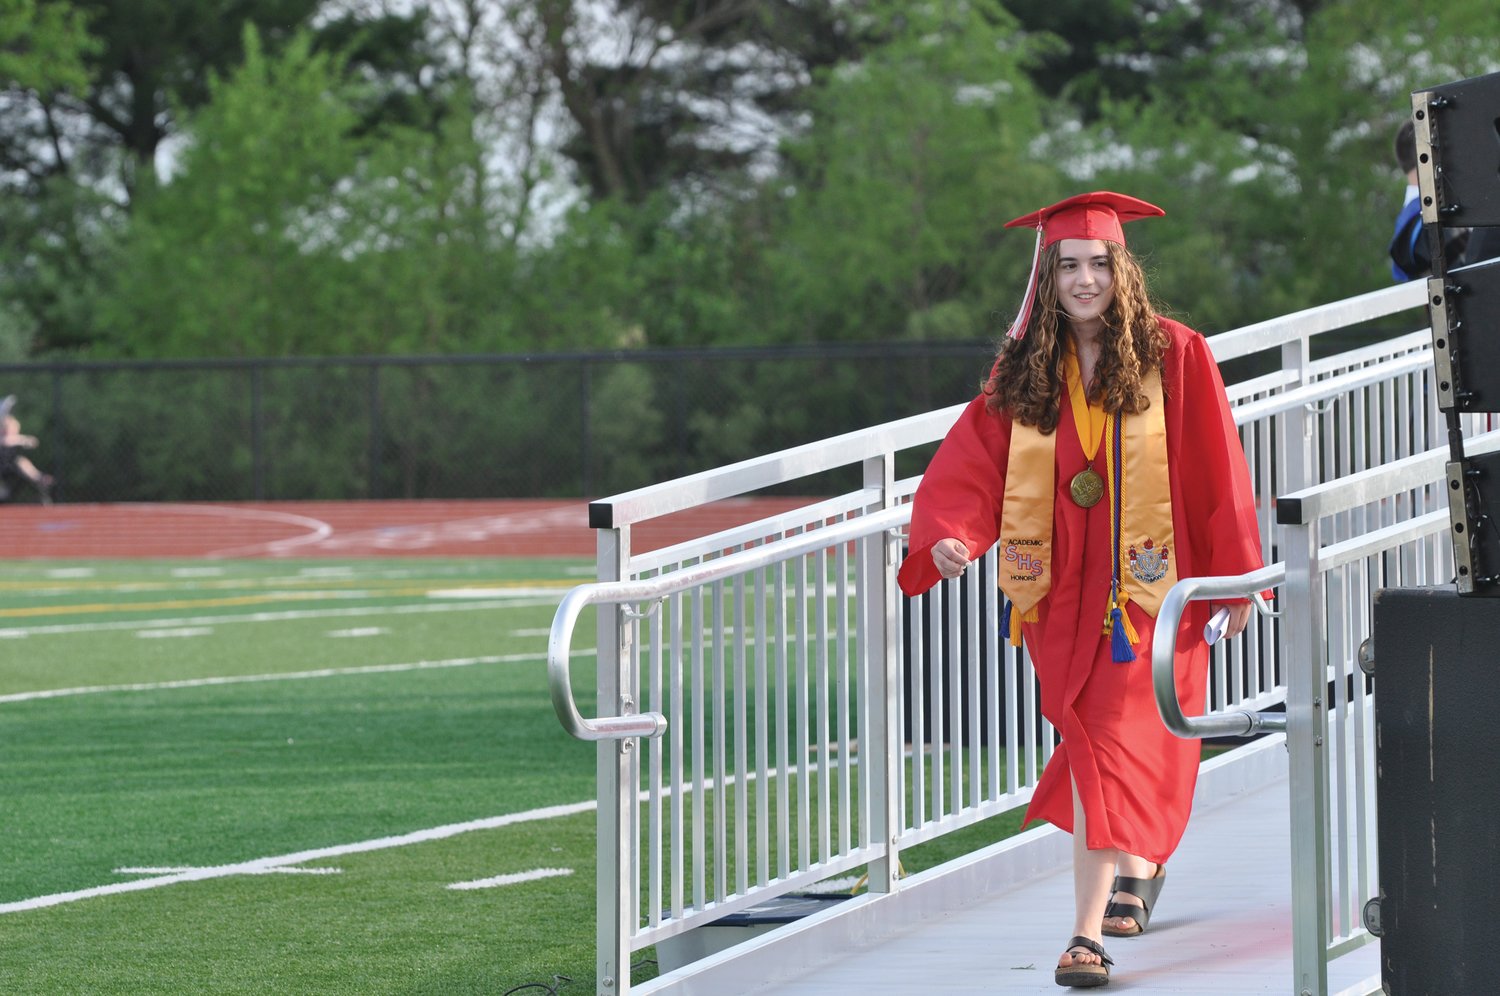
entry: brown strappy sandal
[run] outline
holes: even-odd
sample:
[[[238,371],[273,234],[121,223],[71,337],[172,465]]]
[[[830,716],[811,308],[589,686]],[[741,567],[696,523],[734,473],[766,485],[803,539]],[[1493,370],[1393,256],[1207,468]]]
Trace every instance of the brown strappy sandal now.
[[[1159,866],[1151,879],[1116,876],[1112,887],[1111,900],[1105,909],[1103,931],[1106,936],[1119,937],[1130,937],[1142,934],[1146,931],[1150,917],[1165,881],[1165,864]],[[1107,920],[1120,917],[1131,917],[1135,922],[1132,929],[1123,929],[1111,926]],[[1114,892],[1124,892],[1140,898],[1140,903],[1117,903],[1112,901]]]
[[[1055,970],[1055,981],[1060,986],[1080,988],[1100,987],[1108,984],[1110,975],[1110,967],[1113,963],[1100,943],[1083,936],[1073,936],[1065,952],[1073,963],[1066,967],[1060,966]],[[1076,947],[1096,955],[1101,959],[1102,964],[1077,964],[1072,953]]]

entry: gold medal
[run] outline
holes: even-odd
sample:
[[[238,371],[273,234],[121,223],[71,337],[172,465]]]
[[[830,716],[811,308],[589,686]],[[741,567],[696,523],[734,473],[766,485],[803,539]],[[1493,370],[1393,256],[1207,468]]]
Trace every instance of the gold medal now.
[[[1069,337],[1065,357],[1064,372],[1073,418],[1086,466],[1070,480],[1071,499],[1081,508],[1090,508],[1099,503],[1105,492],[1104,478],[1092,468],[1092,464],[1110,419],[1101,406],[1088,403],[1073,342]]]
[[[1091,467],[1087,467],[1072,478],[1070,485],[1071,497],[1076,504],[1084,508],[1089,508],[1097,504],[1103,496],[1105,488],[1103,478]]]

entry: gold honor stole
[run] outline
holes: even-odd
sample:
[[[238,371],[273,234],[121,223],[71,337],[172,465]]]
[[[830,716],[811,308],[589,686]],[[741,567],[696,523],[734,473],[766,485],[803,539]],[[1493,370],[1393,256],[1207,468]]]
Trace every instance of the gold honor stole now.
[[[1111,632],[1117,611],[1128,648],[1139,640],[1123,607],[1132,599],[1154,618],[1166,593],[1177,580],[1162,388],[1159,370],[1151,370],[1143,381],[1149,404],[1145,412],[1123,419],[1117,415],[1105,419],[1103,438],[1106,460],[1104,509],[1110,513],[1116,570],[1103,632]],[[1010,617],[1004,621],[1012,644],[1020,645],[1021,623],[1037,621],[1036,606],[1051,589],[1057,431],[1044,435],[1036,427],[1013,422],[1007,469],[999,544],[998,585],[1012,604]],[[1071,394],[1079,439],[1089,433],[1090,421],[1099,422],[1102,410],[1085,399],[1080,385]],[[1066,359],[1070,383],[1078,379],[1076,359],[1070,353]],[[1116,474],[1116,450],[1124,457]]]

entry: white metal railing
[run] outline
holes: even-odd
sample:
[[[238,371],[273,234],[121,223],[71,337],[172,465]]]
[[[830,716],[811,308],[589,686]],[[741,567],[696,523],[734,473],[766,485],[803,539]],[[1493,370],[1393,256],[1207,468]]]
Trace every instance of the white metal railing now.
[[[1168,727],[1185,738],[1248,733],[1267,722],[1285,724],[1290,760],[1292,861],[1294,992],[1311,996],[1328,992],[1328,961],[1374,940],[1361,921],[1363,905],[1379,894],[1375,802],[1374,686],[1360,665],[1360,646],[1372,630],[1372,598],[1379,588],[1447,583],[1454,577],[1447,507],[1424,511],[1445,501],[1447,451],[1433,450],[1308,488],[1280,499],[1278,510],[1285,561],[1237,578],[1188,578],[1173,586],[1155,622],[1158,635],[1174,633],[1188,601],[1248,594],[1281,585],[1285,627],[1279,645],[1288,673],[1285,717],[1234,715],[1183,718],[1178,702],[1169,640],[1163,639],[1152,661],[1157,705]],[[1500,450],[1500,431],[1471,436],[1466,450],[1478,454]]]
[[[1036,707],[1035,675],[1021,654],[1000,642],[993,558],[903,607],[893,580],[915,478],[897,478],[897,456],[940,439],[963,408],[959,405],[606,499],[589,507],[598,538],[598,582],[572,591],[557,612],[548,654],[554,708],[570,733],[598,741],[598,993],[627,993],[632,952],[777,895],[864,867],[872,893],[897,893],[901,850],[1027,801],[1056,739]],[[1270,352],[1279,370],[1229,386],[1259,502],[1266,563],[1286,556],[1273,499],[1433,448],[1442,442],[1425,332],[1418,331],[1314,360],[1316,336],[1423,306],[1422,289],[1402,285],[1211,338],[1220,360]],[[633,551],[634,525],[664,515],[840,469],[859,474],[854,491],[655,551]],[[1288,701],[1286,628],[1296,616],[1262,620],[1213,655],[1209,705],[1214,714],[1245,713]],[[1395,522],[1447,509],[1444,496],[1421,488],[1381,503],[1331,511],[1323,533],[1351,539]],[[597,635],[595,720],[585,720],[573,697],[572,632],[589,612]],[[1348,600],[1369,589],[1330,574],[1324,597]]]

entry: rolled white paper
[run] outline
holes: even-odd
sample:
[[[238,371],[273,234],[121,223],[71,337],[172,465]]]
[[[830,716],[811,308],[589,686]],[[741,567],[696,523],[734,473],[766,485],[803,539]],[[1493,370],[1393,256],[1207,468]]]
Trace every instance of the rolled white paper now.
[[[1227,607],[1221,607],[1212,617],[1205,627],[1204,638],[1208,645],[1212,646],[1224,636],[1229,620],[1230,612]]]

